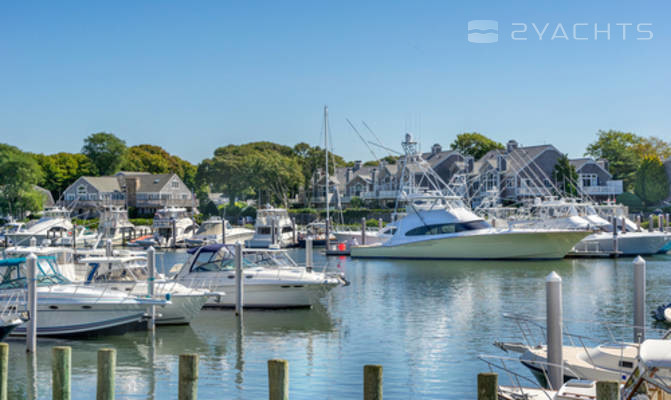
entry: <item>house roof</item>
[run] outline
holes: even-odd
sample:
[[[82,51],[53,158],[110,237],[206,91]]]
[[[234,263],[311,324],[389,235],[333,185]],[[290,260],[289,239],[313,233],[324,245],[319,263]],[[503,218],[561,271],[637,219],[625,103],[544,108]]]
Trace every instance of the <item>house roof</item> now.
[[[593,159],[589,158],[580,158],[578,159],[570,159],[569,161],[570,165],[574,166],[576,170],[576,171],[580,170],[583,166],[591,162],[595,163]]]
[[[137,175],[150,175],[152,174],[148,172],[138,171],[119,171],[113,176],[118,176]]]
[[[433,168],[446,160],[451,156],[456,155],[463,157],[458,151],[452,150],[444,151],[433,153],[423,153],[422,156],[431,166]]]
[[[171,179],[171,178],[177,174],[139,174],[137,175],[134,174],[130,175],[126,175],[125,178],[135,178],[139,180],[139,185],[137,191],[142,192],[157,192],[161,191]]]
[[[116,177],[97,177],[85,176],[81,178],[83,179],[99,191],[99,192],[108,193],[116,191],[122,191],[119,181]]]

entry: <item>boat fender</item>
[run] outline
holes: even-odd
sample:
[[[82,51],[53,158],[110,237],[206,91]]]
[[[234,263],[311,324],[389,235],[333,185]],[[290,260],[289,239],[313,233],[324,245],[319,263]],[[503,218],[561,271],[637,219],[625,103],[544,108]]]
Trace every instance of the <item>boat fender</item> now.
[[[165,295],[165,299],[168,301],[172,300],[171,299],[171,295],[172,294],[168,293]]]

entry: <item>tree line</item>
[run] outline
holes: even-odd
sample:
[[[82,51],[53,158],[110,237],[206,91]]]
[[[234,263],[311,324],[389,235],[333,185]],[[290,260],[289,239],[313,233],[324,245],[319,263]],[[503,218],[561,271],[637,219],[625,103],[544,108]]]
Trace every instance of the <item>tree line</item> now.
[[[87,136],[79,153],[36,154],[23,151],[14,146],[0,143],[0,213],[9,214],[39,210],[42,206],[42,196],[34,187],[38,185],[50,191],[55,199],[59,198],[67,187],[81,176],[110,176],[121,170],[155,173],[176,173],[203,203],[207,203],[207,193],[212,192],[223,192],[230,200],[252,198],[257,199],[261,204],[270,203],[288,207],[289,199],[303,189],[308,196],[312,190],[314,173],[325,165],[325,153],[323,148],[300,142],[292,147],[269,142],[260,142],[223,146],[215,149],[212,156],[195,165],[169,153],[159,146],[145,144],[128,147],[124,141],[111,133],[99,132]],[[608,168],[614,179],[622,179],[627,191],[646,206],[658,205],[669,193],[669,183],[661,161],[671,156],[671,144],[655,137],[643,137],[630,132],[609,130],[598,132],[596,140],[587,147],[585,155],[608,161]],[[491,150],[502,150],[504,145],[476,132],[466,132],[456,136],[449,148],[478,159]],[[561,182],[566,193],[576,194],[577,173],[564,156],[557,165],[554,176],[556,182]],[[354,165],[337,155],[331,153],[329,169]],[[388,156],[383,160],[388,163],[396,163],[396,157]],[[374,159],[364,165],[377,165],[379,161]]]

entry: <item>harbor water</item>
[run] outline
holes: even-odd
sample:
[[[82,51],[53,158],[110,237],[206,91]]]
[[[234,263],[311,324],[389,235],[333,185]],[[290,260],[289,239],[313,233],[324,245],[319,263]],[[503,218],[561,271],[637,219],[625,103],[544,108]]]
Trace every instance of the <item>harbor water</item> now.
[[[97,349],[110,346],[117,350],[116,394],[118,399],[176,399],[179,353],[200,354],[199,399],[267,399],[267,360],[280,357],[290,362],[290,399],[362,399],[362,373],[364,364],[382,364],[384,369],[384,395],[390,399],[476,399],[476,374],[487,370],[487,365],[478,359],[479,354],[506,354],[492,345],[497,340],[523,340],[517,326],[502,315],[506,313],[519,313],[536,317],[545,316],[545,277],[554,270],[563,278],[563,296],[566,325],[576,333],[609,341],[608,323],[631,324],[633,319],[632,291],[633,273],[632,259],[580,259],[542,262],[424,261],[353,260],[348,258],[323,258],[315,248],[315,265],[345,272],[352,285],[336,288],[324,297],[322,306],[309,310],[245,311],[242,322],[229,310],[205,310],[188,326],[158,327],[153,340],[147,332],[134,332],[119,336],[107,336],[85,340],[38,339],[38,350],[35,362],[26,355],[24,339],[10,339],[9,398],[51,398],[51,346],[62,345],[72,346],[72,399],[92,399],[95,395]],[[671,255],[647,258],[647,310],[671,302]],[[187,258],[184,252],[164,253],[159,266],[164,269]],[[621,339],[632,340],[631,328],[614,329]],[[293,249],[290,254],[300,263],[304,258],[304,250]],[[519,363],[510,363],[511,368],[532,377]],[[651,316],[646,315],[647,326],[654,327]]]

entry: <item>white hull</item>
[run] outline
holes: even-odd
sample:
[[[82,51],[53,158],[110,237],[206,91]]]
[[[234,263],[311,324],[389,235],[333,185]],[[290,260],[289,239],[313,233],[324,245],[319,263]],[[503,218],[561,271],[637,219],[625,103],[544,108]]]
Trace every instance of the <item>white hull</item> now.
[[[658,254],[671,240],[671,234],[659,232],[628,232],[623,234],[619,233],[617,238],[619,255],[625,255],[632,256]],[[574,248],[576,254],[583,252],[600,252],[611,253],[615,251],[615,246],[613,234],[605,232],[590,235],[577,244]]]
[[[361,232],[353,231],[337,231],[333,233],[338,243],[345,243],[355,241],[360,244],[362,243],[362,237]],[[392,235],[381,235],[376,232],[366,232],[366,244],[376,244],[381,243],[389,239]]]
[[[245,308],[295,308],[310,307],[318,302],[321,297],[332,287],[325,287],[321,285],[249,285],[244,287],[244,295],[243,300]],[[236,295],[236,291],[235,286],[221,287],[217,290],[224,290],[226,295],[213,297],[204,305],[210,307],[235,307]]]
[[[442,259],[562,259],[575,244],[590,233],[582,231],[500,231],[492,229],[482,231],[473,231],[473,233],[439,235],[434,238],[396,244],[390,244],[391,240],[380,245],[353,246],[351,250],[351,257],[376,258]]]
[[[195,236],[184,241],[188,247],[196,247],[205,245],[210,244],[218,243],[222,243],[222,235],[208,235],[203,237]],[[226,242],[229,243],[244,242],[249,240],[253,238],[254,233],[252,230],[244,229],[244,232],[229,232],[227,229],[226,236]]]
[[[255,235],[250,239],[245,242],[245,246],[251,248],[269,248],[272,244],[272,237],[269,235]],[[276,239],[276,243],[279,247],[283,248],[292,246],[294,244],[293,239],[293,232],[288,234],[283,234],[279,235]]]

